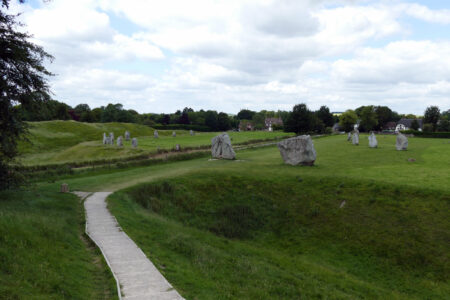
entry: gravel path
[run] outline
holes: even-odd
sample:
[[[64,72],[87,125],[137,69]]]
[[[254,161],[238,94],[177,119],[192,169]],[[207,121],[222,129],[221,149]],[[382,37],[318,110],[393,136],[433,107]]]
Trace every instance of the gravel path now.
[[[127,235],[120,227],[115,218],[111,215],[106,206],[106,197],[111,193],[107,192],[97,192],[89,196],[86,200],[84,204],[86,212],[86,232],[101,250],[118,284],[119,297],[124,300],[151,299],[183,299],[178,293],[161,274],[141,250]]]

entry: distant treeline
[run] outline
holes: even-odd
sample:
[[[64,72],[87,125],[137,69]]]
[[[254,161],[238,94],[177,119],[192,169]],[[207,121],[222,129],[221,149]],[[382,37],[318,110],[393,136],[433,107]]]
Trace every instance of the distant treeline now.
[[[411,114],[405,115],[399,114],[386,106],[361,106],[354,110],[348,110],[341,114],[332,114],[327,106],[321,106],[319,110],[315,111],[310,110],[305,104],[299,104],[294,106],[292,111],[271,111],[263,110],[259,112],[243,109],[236,115],[230,115],[226,113],[212,110],[203,110],[195,111],[191,108],[186,107],[171,114],[139,113],[137,111],[124,109],[122,104],[111,104],[91,109],[88,104],[80,104],[74,107],[55,100],[50,100],[43,102],[37,103],[32,107],[25,109],[20,106],[15,107],[20,111],[23,121],[72,120],[93,123],[117,122],[136,123],[150,126],[159,129],[182,129],[198,131],[224,131],[236,128],[258,130],[267,129],[266,118],[276,118],[283,121],[272,126],[274,130],[283,130],[288,132],[305,133],[324,133],[331,132],[333,126],[339,125],[339,130],[348,131],[352,130],[354,125],[358,123],[360,132],[374,130],[381,131],[387,122],[398,122],[401,118],[415,119],[419,117]],[[437,106],[430,106],[424,113],[423,122],[425,131],[449,131],[450,110],[441,114]]]

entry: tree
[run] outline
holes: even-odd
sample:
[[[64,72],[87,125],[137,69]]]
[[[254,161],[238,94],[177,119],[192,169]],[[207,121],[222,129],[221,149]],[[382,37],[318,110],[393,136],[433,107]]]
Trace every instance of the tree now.
[[[347,110],[341,115],[339,119],[339,123],[340,127],[344,129],[344,131],[348,132],[352,131],[358,119],[358,117],[355,112],[356,111],[351,110]]]
[[[297,134],[301,133],[305,133],[311,131],[313,126],[312,122],[313,120],[313,113],[307,108],[306,104],[298,104],[293,107],[293,110],[290,114],[286,122],[285,127],[285,132],[294,132]]]
[[[212,131],[214,131],[218,130],[218,121],[217,119],[218,115],[216,111],[214,111],[208,110],[205,114],[205,125],[209,127]]]
[[[265,128],[265,114],[261,112],[259,113],[255,113],[252,118],[252,122],[253,128],[257,130],[261,130]]]
[[[436,106],[430,106],[425,110],[423,122],[427,124],[432,124],[433,126],[433,130],[437,129],[436,128],[436,125],[439,120],[440,116],[440,111],[438,107]]]
[[[393,112],[389,107],[385,106],[375,106],[374,109],[375,112],[377,117],[377,124],[374,129],[381,130],[386,123],[390,121],[395,121],[394,118]]]
[[[414,119],[411,123],[411,129],[416,130],[420,129],[419,128],[419,124],[417,120],[418,119]]]
[[[230,124],[230,120],[227,114],[223,112],[220,112],[217,117],[217,125],[219,130],[221,131],[225,131],[229,129],[230,129],[231,125]]]
[[[438,126],[437,124],[437,131],[444,132],[450,132],[450,121],[446,119],[441,119],[439,122]]]
[[[16,16],[7,14],[7,10],[9,7],[9,0],[2,0],[0,8],[0,121],[0,188],[5,188],[11,185],[14,177],[12,171],[8,165],[14,158],[17,154],[17,142],[27,130],[26,124],[21,118],[20,111],[14,107],[20,105],[26,109],[35,103],[39,102],[43,102],[49,99],[49,89],[47,81],[47,77],[52,75],[43,65],[44,61],[52,58],[43,48],[34,44],[29,41],[30,35],[16,30],[20,24],[15,20]]]
[[[319,110],[316,113],[317,117],[322,121],[324,125],[328,127],[332,127],[334,124],[334,119],[332,114],[327,106],[321,106]]]
[[[373,106],[365,106],[362,110],[360,114],[361,121],[360,122],[360,129],[363,131],[369,131],[373,130],[378,123],[377,116],[376,114]]]
[[[237,118],[240,120],[252,120],[254,114],[256,114],[256,112],[247,109],[243,109],[237,114]]]

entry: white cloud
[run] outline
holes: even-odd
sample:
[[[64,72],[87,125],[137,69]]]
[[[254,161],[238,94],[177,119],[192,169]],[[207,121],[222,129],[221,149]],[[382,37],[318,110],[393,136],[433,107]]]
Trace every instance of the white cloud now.
[[[400,5],[406,14],[421,20],[433,23],[450,24],[450,9],[433,10],[423,5],[415,4]]]
[[[296,102],[307,102],[314,110],[324,103],[333,110],[342,110],[366,104],[387,104],[402,112],[420,113],[427,104],[449,105],[448,95],[450,78],[450,41],[445,35],[441,41],[414,40],[414,28],[401,17],[406,15],[432,23],[450,24],[450,10],[433,10],[424,5],[396,2],[392,4],[386,1],[240,0],[219,1],[209,0],[178,1],[102,0],[57,0],[33,9],[28,5],[17,6],[25,11],[22,17],[36,41],[56,58],[50,69],[59,75],[51,79],[57,99],[74,104],[87,101],[92,106],[104,105],[113,101],[120,101],[126,106],[141,111],[169,112],[186,106],[235,112],[244,107],[255,109],[291,109]],[[139,32],[132,33],[115,27],[114,18],[121,18],[137,25]],[[157,75],[150,76],[154,60],[163,65]],[[128,72],[122,72],[123,65],[129,63]],[[113,69],[120,64],[122,68]]]

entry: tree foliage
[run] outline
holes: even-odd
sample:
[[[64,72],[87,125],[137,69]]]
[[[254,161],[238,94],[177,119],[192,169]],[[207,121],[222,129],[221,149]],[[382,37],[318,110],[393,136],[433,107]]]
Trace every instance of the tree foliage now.
[[[26,109],[32,109],[35,104],[40,102],[44,102],[49,99],[49,89],[46,78],[52,74],[43,65],[45,60],[52,58],[43,48],[28,41],[31,35],[18,31],[19,24],[16,20],[16,16],[7,13],[9,0],[2,0],[0,8],[0,127],[0,188],[5,188],[13,176],[7,164],[17,155],[17,143],[26,131],[26,124],[22,119],[21,113],[17,106],[19,105]]]
[[[339,120],[339,124],[341,128],[343,128],[344,131],[348,132],[352,131],[358,119],[358,117],[355,111],[351,110],[347,110],[340,116]]]
[[[436,124],[438,123],[440,116],[440,111],[438,107],[436,106],[429,106],[431,107],[427,107],[424,114],[424,123],[431,124],[433,125],[433,128],[436,128]]]
[[[366,106],[361,110],[360,115],[360,124],[359,129],[362,131],[369,131],[373,130],[378,123],[378,120],[377,115],[373,106]]]

